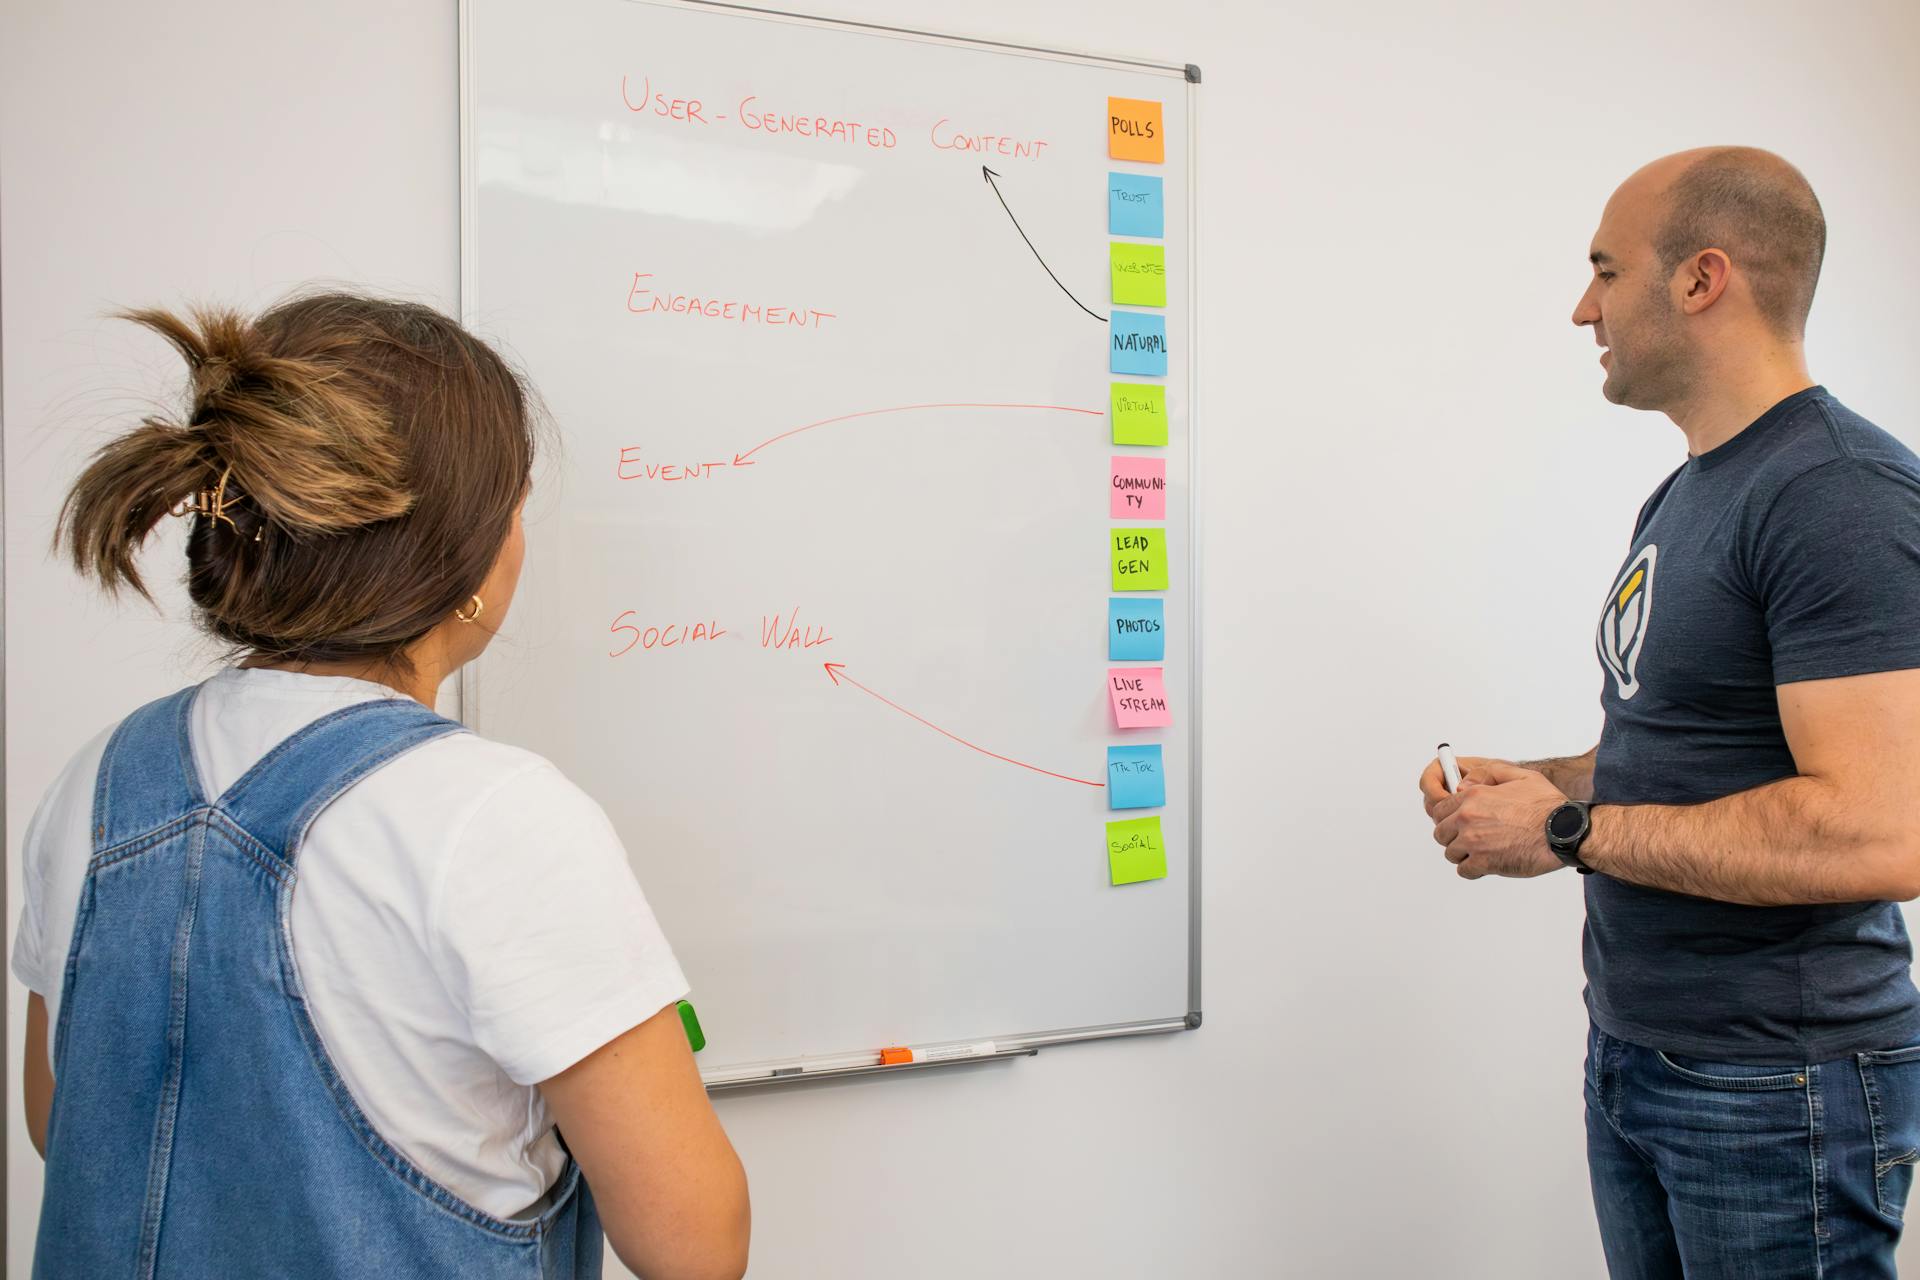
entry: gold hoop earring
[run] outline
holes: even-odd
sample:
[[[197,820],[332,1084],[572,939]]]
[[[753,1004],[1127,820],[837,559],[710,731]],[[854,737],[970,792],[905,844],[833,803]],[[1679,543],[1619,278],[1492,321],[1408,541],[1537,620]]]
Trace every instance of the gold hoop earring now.
[[[474,623],[481,614],[484,608],[484,601],[476,594],[470,598],[470,611],[455,609],[454,616],[463,623]]]

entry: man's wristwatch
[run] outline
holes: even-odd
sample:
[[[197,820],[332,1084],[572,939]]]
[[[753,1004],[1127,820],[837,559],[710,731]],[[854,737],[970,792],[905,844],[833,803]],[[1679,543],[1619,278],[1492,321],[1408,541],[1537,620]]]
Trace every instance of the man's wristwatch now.
[[[1582,874],[1592,874],[1592,869],[1579,858],[1580,847],[1591,831],[1590,804],[1577,801],[1569,801],[1554,809],[1549,815],[1545,825],[1547,842],[1551,851],[1564,865],[1572,867]]]

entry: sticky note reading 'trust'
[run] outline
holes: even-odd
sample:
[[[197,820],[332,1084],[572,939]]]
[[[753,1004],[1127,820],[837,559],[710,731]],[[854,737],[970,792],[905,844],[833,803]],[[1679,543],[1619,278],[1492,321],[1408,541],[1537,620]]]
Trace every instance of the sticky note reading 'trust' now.
[[[1110,397],[1110,409],[1112,425],[1112,443],[1121,445],[1164,446],[1168,444],[1168,421],[1164,386],[1153,384],[1112,383]]]
[[[1112,597],[1110,601],[1108,631],[1109,659],[1115,661],[1163,661],[1165,656],[1164,601],[1157,597]]]
[[[1109,97],[1109,154],[1111,158],[1150,163],[1163,163],[1165,132],[1163,122],[1163,103],[1156,101]]]
[[[1165,782],[1161,744],[1135,746],[1109,746],[1108,751],[1108,782],[1109,808],[1116,810],[1160,807],[1165,805]]]
[[[1111,372],[1116,373],[1163,377],[1167,375],[1168,351],[1165,315],[1116,310],[1111,315],[1110,328]]]
[[[1170,707],[1164,688],[1163,667],[1131,667],[1109,669],[1109,692],[1118,728],[1168,727],[1173,723]]]
[[[1168,589],[1168,576],[1165,528],[1117,528],[1111,530],[1110,539],[1112,554],[1112,590],[1117,591],[1151,591]]]
[[[1108,173],[1109,208],[1109,234],[1126,236],[1160,238],[1164,236],[1164,212],[1163,179],[1157,176],[1122,173]]]
[[[1165,850],[1162,838],[1160,817],[1155,815],[1150,817],[1107,822],[1106,826],[1111,885],[1116,886],[1166,878]]]
[[[1165,520],[1166,486],[1166,461],[1164,457],[1113,456],[1111,460],[1110,496],[1110,514],[1113,519]]]
[[[1160,307],[1166,306],[1165,258],[1163,246],[1111,241],[1110,251],[1111,298],[1115,304]]]

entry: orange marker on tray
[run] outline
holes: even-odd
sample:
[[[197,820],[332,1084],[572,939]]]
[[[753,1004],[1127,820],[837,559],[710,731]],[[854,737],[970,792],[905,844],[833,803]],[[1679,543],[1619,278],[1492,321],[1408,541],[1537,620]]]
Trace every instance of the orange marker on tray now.
[[[890,1047],[881,1049],[880,1054],[881,1065],[900,1065],[913,1063],[914,1057],[913,1050],[905,1047]]]

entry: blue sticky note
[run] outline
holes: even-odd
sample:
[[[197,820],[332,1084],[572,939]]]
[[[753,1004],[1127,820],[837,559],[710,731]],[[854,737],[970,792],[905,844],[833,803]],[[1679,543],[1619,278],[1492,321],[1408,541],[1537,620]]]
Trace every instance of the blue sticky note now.
[[[1109,173],[1109,233],[1116,235],[1159,238],[1164,237],[1163,181],[1161,177],[1123,173]]]
[[[1167,376],[1168,354],[1165,315],[1159,314],[1114,310],[1110,323],[1111,372],[1118,374]]]
[[[1129,661],[1162,661],[1165,655],[1164,600],[1159,597],[1110,597],[1108,633],[1110,660]]]
[[[1109,746],[1108,751],[1108,782],[1109,808],[1115,810],[1160,807],[1165,805],[1165,782],[1161,744],[1131,746]]]

